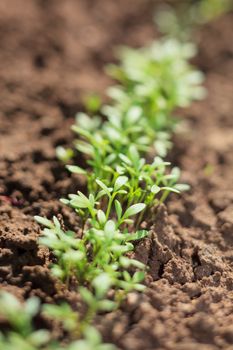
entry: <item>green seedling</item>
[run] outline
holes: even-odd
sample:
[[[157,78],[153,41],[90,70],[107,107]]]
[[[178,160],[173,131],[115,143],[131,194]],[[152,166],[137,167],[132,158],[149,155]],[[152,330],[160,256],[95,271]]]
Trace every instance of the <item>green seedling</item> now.
[[[12,330],[6,333],[8,334],[0,333],[0,349],[7,350],[86,350],[114,350],[115,346],[108,344],[103,344],[101,337],[97,331],[86,323],[86,319],[81,322],[78,313],[72,310],[68,304],[54,305],[46,304],[42,306],[42,314],[60,321],[65,331],[72,337],[81,339],[71,342],[65,346],[60,344],[51,338],[51,334],[45,329],[36,330],[33,326],[33,320],[35,316],[39,314],[40,308],[40,303],[38,298],[34,297],[29,298],[26,302],[22,303],[13,295],[7,292],[1,292],[0,297],[0,316],[7,321]],[[86,302],[88,299],[87,294],[90,298],[90,292],[85,290],[82,294],[84,298]],[[98,305],[97,309],[103,309],[107,308],[107,302],[101,301],[103,305]],[[92,304],[96,302],[94,297],[93,300]]]
[[[52,305],[44,307],[44,312],[61,322],[63,329],[69,333],[71,340],[82,335],[84,339],[75,341],[68,346],[68,350],[113,349],[110,345],[102,345],[100,335],[89,326],[98,312],[109,312],[116,309],[129,292],[134,290],[140,292],[146,288],[143,284],[146,268],[140,261],[129,257],[134,248],[133,243],[148,236],[148,231],[140,229],[143,221],[151,207],[162,204],[171,192],[178,193],[188,189],[187,185],[178,183],[180,175],[179,168],[170,168],[170,163],[163,160],[172,145],[171,133],[175,128],[177,122],[173,115],[174,108],[187,107],[193,100],[203,98],[204,90],[200,85],[203,80],[203,75],[188,63],[196,51],[195,45],[188,43],[182,43],[177,40],[169,39],[155,42],[143,49],[122,49],[120,56],[120,64],[110,66],[108,70],[119,84],[108,89],[110,103],[101,107],[99,99],[93,96],[86,101],[86,109],[91,115],[79,112],[76,116],[76,123],[71,128],[78,136],[74,146],[86,162],[84,168],[74,165],[67,165],[67,169],[71,172],[85,177],[87,181],[87,193],[78,192],[62,199],[62,203],[74,209],[81,220],[79,232],[67,231],[55,216],[52,220],[36,216],[37,222],[45,227],[39,241],[41,245],[48,247],[53,252],[55,259],[50,271],[69,288],[76,286],[86,306],[86,314],[81,318],[66,304],[58,306]],[[61,147],[57,149],[58,157],[64,162],[70,161],[72,152]],[[102,115],[95,115],[98,111]]]
[[[64,232],[55,216],[52,221],[39,217],[35,217],[38,222],[46,226],[39,243],[51,248],[58,261],[52,267],[52,273],[59,279],[66,282],[69,285],[71,277],[76,278],[79,283],[87,282],[92,289],[95,284],[94,280],[103,273],[106,273],[113,287],[117,285],[122,278],[122,267],[133,266],[140,269],[144,269],[144,265],[138,261],[133,259],[129,259],[124,255],[134,248],[132,241],[144,238],[148,233],[145,231],[137,231],[131,234],[125,228],[122,233],[117,227],[117,223],[112,220],[105,221],[106,217],[102,218],[100,212],[98,211],[95,218],[88,222],[87,227],[83,232],[82,239],[75,238],[73,233],[69,231]],[[132,216],[143,210],[145,206],[136,205],[132,205],[123,215],[119,214],[119,223],[125,223]]]
[[[76,117],[76,123],[72,128],[79,138],[75,143],[76,149],[87,157],[87,164],[93,169],[94,175],[98,178],[104,179],[112,169],[119,161],[119,153],[128,156],[129,146],[134,145],[141,154],[146,153],[153,144],[157,154],[163,157],[167,155],[167,150],[171,147],[170,134],[176,126],[176,120],[172,115],[173,110],[178,107],[187,107],[193,100],[202,99],[205,95],[205,91],[201,84],[203,80],[203,75],[189,64],[189,59],[195,55],[196,47],[190,43],[182,43],[175,39],[167,39],[153,42],[150,46],[142,49],[133,49],[125,48],[120,51],[120,65],[110,65],[108,71],[112,77],[119,81],[120,85],[109,88],[108,93],[111,99],[111,104],[102,106],[101,110],[108,120],[102,122],[100,117],[96,116],[89,117],[86,113],[78,113]]]
[[[166,155],[167,150],[171,145],[168,133],[163,130],[169,129],[167,125],[162,125],[167,123],[169,112],[177,106],[187,106],[192,99],[203,97],[203,88],[199,86],[203,76],[198,72],[192,71],[186,60],[193,55],[194,47],[188,44],[181,46],[175,41],[169,41],[159,45],[154,44],[147,54],[150,58],[145,58],[143,65],[150,65],[149,61],[154,59],[151,65],[160,65],[157,68],[161,76],[156,77],[158,80],[155,85],[165,84],[166,78],[169,83],[166,88],[168,90],[165,92],[165,86],[161,87],[163,92],[159,100],[156,96],[150,96],[149,91],[144,91],[142,98],[144,102],[132,104],[134,97],[129,95],[127,89],[130,88],[130,94],[132,94],[132,86],[138,87],[150,79],[156,80],[151,72],[148,73],[146,67],[143,74],[140,64],[134,68],[134,72],[138,69],[140,73],[140,79],[137,80],[131,70],[133,66],[132,62],[141,62],[146,54],[131,50],[126,54],[121,67],[114,73],[125,84],[129,86],[126,90],[120,87],[111,88],[111,96],[115,104],[112,106],[104,106],[103,111],[108,119],[100,128],[100,117],[90,118],[81,112],[77,117],[77,125],[73,126],[73,130],[82,138],[76,142],[76,148],[88,157],[87,163],[90,167],[91,171],[75,166],[66,166],[70,171],[75,173],[87,175],[89,192],[96,189],[95,179],[99,178],[104,179],[108,186],[111,186],[111,181],[114,181],[116,177],[116,168],[121,161],[121,155],[129,156],[130,148],[134,147],[139,152],[146,152],[152,143],[159,154]],[[160,99],[159,105],[152,111],[150,105],[150,101],[158,102]],[[173,67],[166,67],[167,64],[171,65],[171,60],[173,63]],[[172,71],[174,76],[165,76]],[[151,93],[156,89],[153,86]]]
[[[196,48],[194,44],[188,43],[182,43],[175,39],[167,39],[153,42],[149,47],[138,50],[134,49],[125,48],[120,51],[121,62],[121,66],[110,66],[109,71],[111,75],[122,83],[125,89],[125,93],[130,92],[133,98],[138,99],[151,127],[157,129],[161,125],[157,124],[156,114],[165,113],[164,118],[164,127],[169,126],[171,124],[171,117],[169,113],[173,111],[175,107],[187,107],[194,99],[203,99],[204,89],[200,85],[203,81],[203,77],[202,73],[194,69],[188,61],[196,54]],[[115,97],[119,109],[123,105],[123,101]]]
[[[52,304],[47,304],[43,305],[42,310],[42,314],[48,317],[61,323],[64,330],[70,334],[71,334],[71,336],[75,338],[79,338],[81,334],[81,321],[79,315],[77,311],[73,311],[69,304],[65,303],[63,303],[58,305]]]
[[[33,321],[34,317],[38,314],[40,306],[38,298],[34,297],[30,298],[24,303],[20,303],[18,299],[11,294],[6,292],[1,292],[0,297],[0,315],[8,322],[12,329],[5,335],[4,333],[0,333],[0,348],[6,350],[32,350],[45,349],[51,340],[49,332],[46,330],[35,330],[33,326]]]
[[[64,232],[62,228],[60,223],[56,217],[54,217],[52,222],[44,218],[36,216],[35,219],[41,224],[45,226],[42,236],[39,241],[40,244],[48,247],[53,253],[57,259],[57,263],[53,264],[51,267],[52,274],[62,281],[66,281],[67,284],[69,284],[69,278],[73,275],[74,271],[78,273],[78,276],[81,281],[85,270],[88,269],[86,257],[87,257],[87,248],[84,241],[76,237],[74,232],[70,231]]]
[[[178,38],[182,40],[186,40],[190,38],[193,34],[193,30],[200,25],[208,22],[218,17],[227,12],[231,11],[233,7],[233,3],[232,0],[201,0],[197,1],[187,0],[188,1],[177,2],[175,7],[171,6],[163,6],[156,14],[155,21],[161,33],[165,34],[167,36],[174,37]]]
[[[81,296],[83,301],[86,305],[86,312],[82,318],[81,318],[79,314],[71,308],[69,304],[65,303],[59,305],[45,304],[43,307],[43,315],[59,322],[64,330],[69,333],[70,337],[73,339],[77,339],[83,336],[89,327],[90,323],[98,311],[112,311],[116,306],[116,302],[106,299],[106,293],[111,285],[111,281],[108,274],[104,273],[95,278],[93,282],[93,293],[88,289],[84,287],[79,287],[79,292]],[[102,285],[98,285],[101,281]]]
[[[112,203],[115,197],[120,195],[121,202],[124,206],[125,202],[132,203],[143,202],[150,207],[157,203],[164,201],[167,195],[159,201],[157,197],[158,193],[163,191],[170,192],[174,192],[178,193],[183,190],[187,190],[189,186],[177,184],[180,176],[180,172],[177,168],[172,170],[169,175],[168,168],[171,163],[163,161],[160,157],[155,157],[152,163],[146,163],[146,159],[140,157],[139,153],[135,145],[130,145],[128,151],[128,156],[122,153],[118,154],[118,161],[115,167],[110,168],[109,166],[105,168],[106,172],[104,172],[104,167],[101,168],[102,172],[105,176],[102,181],[95,178],[95,174],[89,170],[84,170],[76,166],[66,166],[71,172],[80,174],[85,176],[89,185],[89,190],[92,192],[88,198],[79,192],[77,195],[70,195],[69,200],[63,199],[62,202],[76,209],[80,216],[85,217],[85,209],[92,210],[89,214],[93,217],[95,203],[99,203],[99,199],[105,195],[110,199],[106,214],[108,219]],[[102,190],[98,193],[98,186],[102,185]],[[122,188],[115,189],[119,184]],[[105,197],[103,202],[106,202]]]

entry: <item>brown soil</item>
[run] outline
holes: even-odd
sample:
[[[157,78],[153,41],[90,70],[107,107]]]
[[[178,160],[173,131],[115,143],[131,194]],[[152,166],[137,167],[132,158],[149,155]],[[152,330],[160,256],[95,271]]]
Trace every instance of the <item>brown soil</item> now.
[[[23,298],[36,294],[46,301],[59,300],[65,293],[58,292],[55,284],[48,271],[49,254],[46,249],[38,248],[36,241],[39,234],[39,226],[32,221],[35,214],[50,216],[61,211],[66,222],[77,226],[76,217],[59,203],[58,198],[65,194],[76,191],[82,186],[78,179],[69,177],[64,168],[55,158],[55,146],[59,144],[69,144],[73,138],[70,129],[75,112],[82,108],[82,97],[85,92],[98,91],[102,94],[109,81],[103,72],[104,64],[113,60],[113,48],[118,44],[143,45],[155,36],[152,21],[153,6],[157,1],[143,0],[69,0],[65,1],[57,0],[1,0],[0,7],[0,197],[0,276],[1,288],[11,291]],[[147,278],[148,288],[144,295],[131,294],[119,311],[98,318],[97,322],[106,340],[113,342],[121,349],[130,350],[152,349],[167,350],[201,350],[233,349],[233,194],[232,183],[233,161],[233,123],[232,114],[233,79],[232,13],[202,28],[196,39],[200,47],[200,54],[196,61],[202,70],[207,73],[206,85],[210,94],[205,101],[193,104],[185,113],[186,127],[175,138],[175,146],[170,158],[183,169],[183,179],[192,185],[192,190],[180,198],[174,197],[152,219],[152,238],[138,244],[135,255],[151,268]]]

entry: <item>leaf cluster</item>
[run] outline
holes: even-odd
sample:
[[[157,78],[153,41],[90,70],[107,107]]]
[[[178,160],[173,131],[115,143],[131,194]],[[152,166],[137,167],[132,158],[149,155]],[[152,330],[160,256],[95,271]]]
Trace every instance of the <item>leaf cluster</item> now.
[[[139,152],[145,153],[153,146],[158,155],[164,157],[171,146],[170,135],[174,129],[177,122],[172,113],[178,107],[187,107],[193,100],[202,99],[205,95],[205,90],[201,85],[204,76],[188,62],[196,53],[196,46],[191,43],[183,43],[175,39],[168,38],[155,41],[148,46],[141,49],[122,48],[119,52],[120,64],[116,65],[110,65],[107,69],[108,73],[120,83],[116,86],[110,87],[107,92],[111,99],[111,104],[102,106],[101,112],[107,120],[102,121],[102,117],[95,115],[90,116],[83,112],[76,115],[76,123],[72,128],[78,136],[74,147],[88,158],[87,164],[94,170],[94,175],[99,178],[105,178],[105,173],[109,167],[114,168],[119,161],[119,154],[128,155],[130,145],[134,145]],[[58,156],[64,160],[67,156],[63,148],[59,148]]]
[[[82,350],[115,350],[114,346],[110,344],[103,344],[101,337],[97,330],[90,326],[84,327],[82,339],[72,341],[66,346],[60,344],[52,338],[50,332],[44,329],[36,330],[33,324],[34,317],[39,314],[41,307],[38,297],[32,297],[23,303],[20,302],[13,294],[6,292],[0,292],[0,308],[1,316],[8,323],[11,328],[11,330],[5,333],[0,331],[0,349],[9,350]],[[76,312],[74,312],[68,304],[54,305],[46,304],[42,306],[42,314],[60,321],[63,325],[65,330],[71,335],[73,331],[80,327],[79,320]]]
[[[232,0],[201,0],[197,1],[188,0],[184,1],[178,1],[174,2],[174,6],[162,6],[155,16],[155,21],[161,33],[165,34],[166,36],[178,38],[182,40],[186,40],[190,38],[193,34],[195,29],[202,24],[208,23],[210,21],[233,9],[233,4]]]
[[[107,90],[112,104],[102,106],[101,115],[95,115],[100,105],[98,98],[88,99],[87,110],[93,114],[78,113],[72,129],[78,136],[74,147],[86,158],[86,167],[82,168],[77,165],[66,165],[70,172],[86,177],[88,188],[87,195],[79,191],[60,200],[66,205],[74,209],[82,221],[80,232],[66,231],[55,216],[52,220],[40,217],[35,219],[45,227],[39,243],[46,246],[53,252],[56,259],[51,268],[53,274],[69,287],[74,281],[78,286],[78,290],[87,306],[87,312],[79,327],[81,331],[83,321],[87,326],[98,311],[110,311],[116,308],[127,293],[133,290],[143,291],[144,287],[142,283],[145,275],[145,266],[138,261],[128,257],[134,249],[133,242],[147,236],[148,232],[139,228],[141,223],[149,208],[163,202],[170,192],[178,193],[189,188],[186,184],[178,184],[180,173],[178,168],[169,169],[170,163],[162,160],[171,145],[170,134],[176,124],[171,112],[177,107],[185,107],[193,100],[203,97],[203,90],[200,86],[203,76],[187,62],[196,51],[192,44],[183,44],[171,39],[152,43],[149,47],[137,50],[125,48],[121,53],[121,65],[109,67],[108,71],[120,84]],[[59,155],[63,162],[70,159],[72,153],[60,148]],[[143,157],[149,152],[156,155],[150,163]],[[67,323],[72,324],[72,319]],[[57,317],[60,311],[58,307]]]

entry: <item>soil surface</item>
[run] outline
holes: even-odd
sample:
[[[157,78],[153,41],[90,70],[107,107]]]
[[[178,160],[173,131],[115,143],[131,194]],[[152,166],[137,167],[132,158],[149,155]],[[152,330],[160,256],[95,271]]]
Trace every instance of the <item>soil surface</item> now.
[[[36,294],[45,302],[57,301],[67,295],[68,300],[73,296],[66,291],[58,291],[54,280],[50,277],[48,267],[50,256],[46,249],[38,247],[37,240],[40,230],[32,217],[39,214],[50,217],[54,214],[61,213],[67,225],[78,225],[74,214],[59,203],[58,199],[83,187],[78,177],[68,175],[55,156],[55,147],[60,144],[71,144],[73,136],[70,129],[75,113],[81,109],[83,97],[87,92],[96,91],[103,95],[104,89],[110,82],[104,73],[103,66],[114,59],[114,49],[119,43],[134,46],[144,45],[156,36],[153,24],[153,8],[157,1],[143,0],[9,0],[1,0],[0,5],[0,247],[0,277],[1,289],[11,291],[23,299]],[[143,295],[132,293],[119,311],[98,317],[97,323],[106,341],[114,342],[120,349],[131,350],[202,350],[233,349],[233,189],[232,184],[233,162],[233,100],[233,56],[232,33],[233,14],[229,14],[203,27],[196,37],[200,50],[196,63],[206,74],[206,85],[209,93],[205,101],[193,104],[191,108],[182,113],[186,124],[174,138],[175,145],[170,157],[173,163],[181,167],[184,180],[192,186],[192,191],[180,197],[175,196],[151,218],[151,238],[139,243],[135,255],[150,267],[147,279],[148,289]]]

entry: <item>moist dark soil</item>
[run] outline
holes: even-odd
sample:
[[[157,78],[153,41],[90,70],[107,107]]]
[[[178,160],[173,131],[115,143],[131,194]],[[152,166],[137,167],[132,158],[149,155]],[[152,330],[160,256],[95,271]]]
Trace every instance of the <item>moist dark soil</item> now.
[[[38,247],[37,240],[40,230],[32,215],[45,215],[49,217],[60,212],[66,224],[78,228],[75,215],[59,203],[59,197],[82,189],[83,185],[80,179],[67,173],[56,159],[55,146],[71,144],[73,137],[70,129],[75,113],[83,108],[83,96],[93,91],[103,94],[110,81],[104,73],[103,65],[114,60],[114,48],[121,43],[140,47],[156,37],[153,21],[153,10],[158,1],[142,0],[46,0],[1,0],[0,5],[0,248],[0,277],[1,289],[11,291],[21,299],[36,295],[46,302],[57,301],[65,297],[70,300],[77,296],[65,290],[60,291],[49,273],[48,267],[51,257],[47,249]],[[169,157],[173,163],[181,167],[184,180],[192,186],[191,191],[179,197],[175,195],[151,217],[151,238],[137,244],[135,256],[148,265],[149,270],[146,282],[149,287],[143,295],[132,293],[119,311],[97,317],[97,323],[106,341],[114,342],[122,350],[197,350],[233,349],[233,151],[233,100],[233,56],[232,33],[233,14],[230,13],[203,27],[195,36],[200,51],[195,63],[206,73],[206,85],[209,95],[203,102],[194,103],[187,111],[181,111],[185,122],[174,139],[174,148]]]

